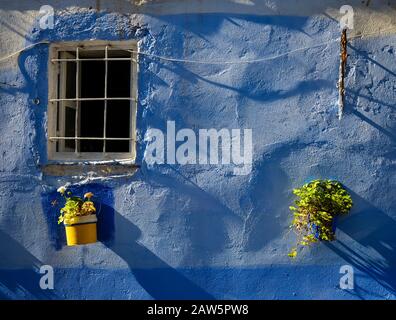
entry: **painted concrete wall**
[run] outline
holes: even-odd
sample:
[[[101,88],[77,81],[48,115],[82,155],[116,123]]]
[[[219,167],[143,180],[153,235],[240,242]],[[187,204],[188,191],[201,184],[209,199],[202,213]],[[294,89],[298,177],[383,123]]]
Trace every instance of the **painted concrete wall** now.
[[[337,1],[251,1],[244,1],[161,1],[48,1],[56,10],[54,30],[42,30],[38,27],[39,5],[30,1],[4,1],[0,2],[1,38],[1,57],[33,43],[93,39],[116,40],[137,39],[142,52],[168,57],[200,61],[237,61],[280,56],[254,63],[214,64],[171,62],[140,55],[138,126],[138,170],[125,175],[103,177],[86,166],[75,177],[47,175],[46,137],[48,86],[48,44],[39,44],[0,64],[0,298],[61,299],[118,298],[123,299],[162,298],[337,299],[394,299],[396,295],[396,201],[394,196],[396,172],[395,62],[394,5],[384,1],[373,7],[359,1],[350,2],[356,10],[356,28],[350,35],[369,34],[350,41],[347,74],[347,101],[344,119],[337,120],[337,90],[339,54],[338,8],[344,3]],[[147,143],[142,139],[149,128],[165,129],[167,120],[175,121],[177,129],[186,128],[249,128],[253,130],[253,169],[250,175],[235,176],[231,165],[146,165],[143,158]],[[341,181],[351,193],[355,204],[352,213],[338,223],[336,243],[318,245],[302,254],[295,263],[286,256],[295,239],[287,230],[292,218],[288,208],[293,200],[292,189],[314,178],[332,178]],[[71,181],[75,192],[93,191],[100,200],[99,243],[90,246],[66,247],[63,227],[57,225],[57,207],[50,206],[58,186]],[[341,290],[339,286],[341,265],[353,265],[355,272],[355,290]],[[55,290],[40,290],[40,265],[52,265],[55,270]]]

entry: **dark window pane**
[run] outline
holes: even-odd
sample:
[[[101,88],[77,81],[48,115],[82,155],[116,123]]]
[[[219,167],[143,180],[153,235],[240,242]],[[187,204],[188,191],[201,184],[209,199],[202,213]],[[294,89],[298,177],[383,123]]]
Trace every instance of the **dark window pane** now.
[[[80,152],[103,152],[103,140],[80,140]]]
[[[90,59],[95,58],[93,59],[100,58],[105,58],[105,51],[103,50],[97,50],[81,49],[80,47],[79,54],[79,58],[82,59]]]
[[[75,108],[65,106],[65,137],[74,137],[75,135],[75,118],[76,112]]]
[[[107,93],[108,97],[130,97],[130,85],[131,65],[130,61],[108,61],[108,88]]]
[[[107,110],[107,115],[106,136],[110,138],[130,138],[130,101],[108,101]],[[106,152],[129,152],[129,141],[116,141],[110,140],[106,142]]]
[[[125,50],[109,49],[108,52],[108,58],[131,58],[131,53],[129,51]]]
[[[104,101],[80,101],[80,137],[103,137],[104,123]],[[103,141],[83,140],[80,143],[80,152],[103,152]]]
[[[104,98],[105,74],[105,61],[84,61],[80,62],[81,84],[80,82],[81,93],[80,98]]]
[[[111,101],[111,100],[107,102],[107,121],[106,136],[114,138],[128,138],[130,135],[130,101],[125,101],[121,100],[117,101]]]
[[[119,141],[115,140],[107,140],[106,143],[106,152],[129,152],[129,148],[130,142],[128,141],[123,140]]]
[[[75,120],[76,110],[73,108],[69,107],[65,107],[65,137],[74,137],[75,135]],[[75,146],[75,140],[65,140],[65,148],[68,149],[72,149],[74,152]]]
[[[71,99],[76,98],[76,63],[74,62],[63,62],[66,63],[66,67],[67,71],[66,72],[66,97],[64,98]]]

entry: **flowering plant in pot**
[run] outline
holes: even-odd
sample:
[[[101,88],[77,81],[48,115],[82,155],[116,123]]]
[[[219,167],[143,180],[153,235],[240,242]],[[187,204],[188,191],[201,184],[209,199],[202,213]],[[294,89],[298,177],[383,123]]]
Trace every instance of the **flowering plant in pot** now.
[[[67,245],[70,246],[97,242],[97,230],[96,225],[97,221],[95,205],[91,199],[93,196],[92,192],[85,193],[83,198],[76,196],[72,196],[72,193],[63,186],[56,190],[65,198],[65,205],[60,211],[60,215],[58,219],[58,224],[63,222],[66,231]]]
[[[344,215],[348,213],[352,207],[353,203],[351,197],[339,182],[331,180],[314,180],[292,191],[299,199],[295,201],[295,206],[291,206],[290,209],[293,213],[294,218],[290,227],[297,235],[297,245],[293,247],[288,255],[292,258],[296,257],[298,253],[298,246],[308,246],[318,241],[331,241],[335,240],[335,236],[336,220],[339,215]]]

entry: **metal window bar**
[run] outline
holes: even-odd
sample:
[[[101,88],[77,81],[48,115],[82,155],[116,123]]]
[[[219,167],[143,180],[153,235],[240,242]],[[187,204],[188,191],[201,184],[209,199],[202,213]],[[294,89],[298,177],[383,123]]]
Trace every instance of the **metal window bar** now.
[[[68,101],[96,101],[113,100],[136,100],[135,98],[129,97],[106,97],[108,98],[102,97],[104,98],[60,98],[52,99],[48,100],[51,102]]]
[[[123,58],[86,58],[82,59],[76,58],[69,59],[67,58],[63,58],[51,59],[51,62],[68,62],[87,61],[131,61],[131,59],[130,57],[127,57]],[[132,59],[133,62],[137,62],[136,61]],[[130,50],[125,50],[128,51]]]
[[[78,138],[79,132],[78,133],[79,130],[80,102],[79,100],[80,90],[79,84],[80,62],[77,61],[76,64],[76,90],[75,88],[76,94],[76,103],[75,124],[75,151],[76,155],[78,155],[80,147]],[[76,47],[76,59],[79,59],[79,47]]]
[[[106,150],[106,136],[107,116],[107,91],[108,71],[108,46],[106,46],[105,49],[105,72],[104,99],[105,97],[104,104],[104,117],[103,136],[104,140],[103,141],[103,151],[105,154]]]
[[[58,141],[75,140],[75,152],[78,157],[80,150],[80,140],[92,140],[103,141],[103,153],[106,153],[106,141],[130,141],[130,147],[129,152],[131,152],[132,142],[136,142],[136,140],[130,137],[126,138],[110,138],[106,136],[107,112],[107,101],[112,100],[127,100],[131,101],[131,116],[130,129],[132,126],[132,116],[133,102],[137,102],[137,97],[131,97],[133,89],[132,81],[134,81],[133,76],[137,61],[133,54],[134,50],[122,49],[131,53],[131,56],[127,58],[109,58],[108,53],[109,47],[113,47],[110,45],[106,45],[104,49],[105,51],[105,58],[94,58],[80,59],[80,47],[76,47],[76,59],[65,59],[59,58],[55,59],[51,59],[51,63],[68,61],[69,62],[76,62],[76,98],[59,98],[59,93],[56,99],[49,99],[49,101],[58,103],[64,101],[76,101],[75,126],[75,137],[62,137],[57,135],[56,137],[49,137],[49,141]],[[103,98],[80,98],[80,61],[105,61],[105,92]],[[80,101],[104,101],[104,124],[103,137],[79,137],[80,105]],[[107,97],[108,77],[108,61],[131,61],[131,76],[130,97]]]
[[[131,77],[130,78],[130,92],[131,92],[130,96],[137,94],[134,91],[135,84],[134,83],[136,79],[135,78],[137,73],[136,69],[137,63],[137,58],[131,50],[128,50],[131,59],[130,70]],[[135,105],[137,102],[136,95],[135,99],[130,101],[130,117],[132,120],[133,116],[133,113]],[[135,131],[135,123],[132,121],[130,121],[129,130],[130,137],[131,137],[131,133]],[[133,144],[134,140],[130,140],[129,143],[129,151],[131,152],[133,148]]]
[[[124,138],[116,137],[118,138],[113,138],[105,137],[107,138],[99,137],[61,137],[57,136],[55,137],[49,137],[49,140],[53,141],[62,140],[96,140],[101,141],[105,140],[110,141],[108,140],[115,141],[119,141],[117,140],[124,141],[136,141],[135,139],[131,138]]]
[[[61,133],[59,131],[60,127],[60,123],[59,114],[61,106],[61,105],[60,101],[52,101],[50,100],[51,103],[55,102],[56,109],[55,113],[56,117],[56,126],[55,124],[56,132],[55,130],[57,136],[58,135]],[[56,75],[56,81],[57,85],[56,90],[56,97],[59,97],[60,95],[60,85],[59,87],[61,77],[60,74],[60,69],[61,67],[59,62],[56,66],[57,66]],[[56,142],[55,147],[56,152],[60,151],[60,144],[57,140]],[[60,51],[59,53],[58,51],[56,56],[59,58],[60,56]],[[53,106],[55,105],[53,104],[52,104]]]

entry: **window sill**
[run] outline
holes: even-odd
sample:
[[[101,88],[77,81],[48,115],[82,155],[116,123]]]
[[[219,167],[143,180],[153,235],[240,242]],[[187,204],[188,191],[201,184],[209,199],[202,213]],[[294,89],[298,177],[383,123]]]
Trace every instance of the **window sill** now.
[[[104,177],[122,175],[133,175],[137,170],[141,166],[133,163],[94,163],[85,162],[81,163],[52,163],[40,166],[44,175],[49,176],[70,176],[85,175],[88,173],[93,174],[96,176],[102,176]]]

